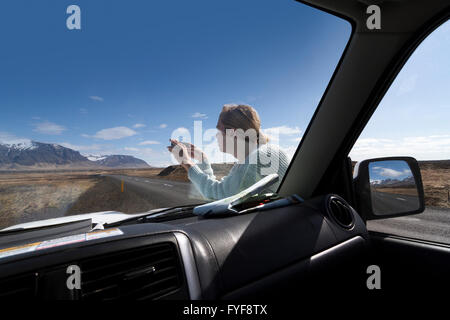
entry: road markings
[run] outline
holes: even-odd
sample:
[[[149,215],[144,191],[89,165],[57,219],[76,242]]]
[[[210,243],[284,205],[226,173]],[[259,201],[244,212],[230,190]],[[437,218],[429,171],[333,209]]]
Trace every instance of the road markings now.
[[[164,183],[164,186],[171,187],[173,187],[173,185]]]
[[[417,221],[415,222],[420,221],[422,220],[418,218],[406,217],[397,217],[396,219],[403,220],[412,221]]]
[[[406,201],[406,199],[398,197],[395,198],[402,201]]]

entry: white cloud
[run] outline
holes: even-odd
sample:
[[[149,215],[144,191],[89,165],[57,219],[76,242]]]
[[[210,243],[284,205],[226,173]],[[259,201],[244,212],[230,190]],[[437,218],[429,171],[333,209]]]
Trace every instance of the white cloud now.
[[[284,125],[282,126],[267,128],[262,130],[265,134],[270,135],[294,135],[299,134],[302,132],[300,128],[298,127],[289,127]]]
[[[139,148],[141,149],[133,148],[124,148],[129,154],[134,156],[147,162],[149,165],[157,167],[165,167],[174,164],[171,160],[171,154],[166,150],[161,151],[159,150],[153,150],[150,148]]]
[[[152,140],[148,140],[146,141],[140,142],[139,145],[153,145],[160,144],[160,142]]]
[[[167,124],[163,123],[164,124],[160,124],[159,127],[159,128],[163,129],[167,127]]]
[[[132,151],[136,152],[140,150],[138,148],[130,147],[124,147],[124,150],[127,151]]]
[[[173,131],[171,137],[172,139],[176,139],[182,141],[191,141],[191,134],[189,130],[187,128],[183,127],[179,127]]]
[[[141,123],[136,123],[138,124],[133,125],[133,128],[141,128],[146,127],[146,125]]]
[[[378,174],[384,177],[392,178],[396,178],[401,176],[404,175],[404,172],[395,170],[390,168],[385,168],[381,167],[377,170],[379,171]]]
[[[198,112],[194,112],[196,113],[192,114],[192,117],[195,118],[207,119],[208,118],[206,114]]]
[[[42,134],[55,135],[60,135],[63,131],[67,130],[65,127],[51,122],[45,121],[46,122],[42,122],[35,125],[35,129],[32,130],[34,131]]]
[[[280,141],[280,136],[283,135],[293,136],[294,135],[300,135],[302,131],[299,127],[291,127],[283,125],[283,126],[272,127],[264,129],[262,129],[262,132],[268,136],[271,143],[279,143]],[[296,140],[300,141],[301,137],[298,137],[294,138],[289,140]],[[284,140],[286,139],[281,139]]]
[[[101,97],[99,96],[90,96],[89,98],[92,100],[102,102],[105,100]]]
[[[96,138],[106,140],[115,140],[120,139],[132,136],[138,133],[131,129],[126,127],[121,126],[119,127],[118,127],[103,129],[97,132],[94,136]]]
[[[409,137],[405,137],[397,139],[388,139],[366,138],[357,140],[350,153],[351,159],[358,161],[372,158],[392,156],[411,156],[419,160],[435,160],[450,159],[450,134],[442,134],[440,135],[421,136]]]
[[[0,143],[5,144],[14,144],[31,145],[31,140],[29,139],[24,138],[20,138],[6,132],[0,132]]]

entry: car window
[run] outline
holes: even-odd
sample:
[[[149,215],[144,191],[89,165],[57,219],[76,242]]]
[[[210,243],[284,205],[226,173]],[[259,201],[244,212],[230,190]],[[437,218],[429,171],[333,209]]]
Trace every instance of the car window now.
[[[151,209],[201,203],[223,198],[245,189],[269,174],[276,173],[281,179],[349,40],[352,26],[345,20],[293,1],[148,1],[79,1],[75,4],[52,0],[35,1],[10,0],[1,2],[0,25],[2,44],[0,57],[0,228],[26,222],[88,213],[110,211],[129,213],[145,212]],[[278,183],[268,191],[276,191]]]
[[[408,60],[388,91],[350,153],[351,159],[355,161],[379,157],[396,156],[412,156],[418,160],[424,187],[425,199],[425,211],[420,214],[372,221],[368,221],[368,229],[385,233],[450,244],[450,78],[450,22],[447,21],[427,37]],[[380,184],[384,181],[395,181],[404,177],[401,169],[387,171],[376,183]]]

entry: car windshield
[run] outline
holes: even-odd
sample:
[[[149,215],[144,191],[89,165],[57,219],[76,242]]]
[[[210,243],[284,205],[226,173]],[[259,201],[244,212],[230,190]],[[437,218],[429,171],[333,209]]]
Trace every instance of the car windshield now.
[[[278,174],[280,179],[267,190],[275,193],[342,55],[351,33],[351,26],[347,21],[294,1],[239,0],[221,1],[200,0],[190,1],[112,1],[100,0],[67,2],[54,0],[30,1],[9,0],[1,2],[0,31],[2,43],[0,54],[0,229],[22,223],[99,212],[141,213],[152,209],[202,203],[229,197],[251,186],[269,174]]]

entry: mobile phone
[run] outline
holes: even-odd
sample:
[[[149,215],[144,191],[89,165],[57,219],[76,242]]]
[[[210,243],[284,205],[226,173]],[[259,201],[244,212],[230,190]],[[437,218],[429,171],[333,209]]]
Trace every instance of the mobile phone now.
[[[181,142],[181,141],[179,142],[189,148],[190,146],[190,144],[185,142]],[[171,147],[174,147],[176,144],[172,142],[171,143]]]

